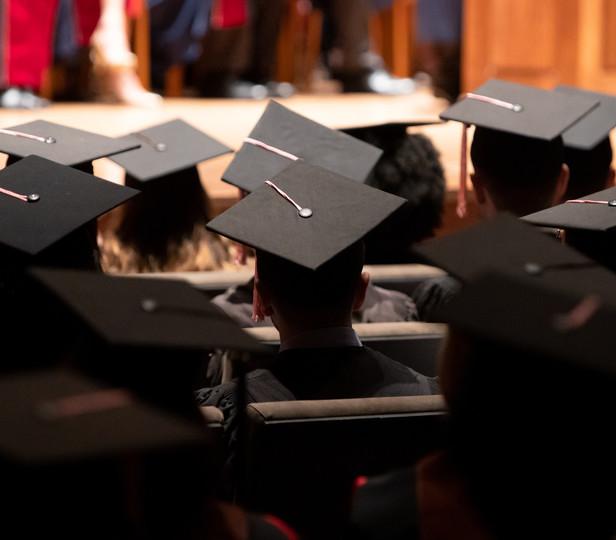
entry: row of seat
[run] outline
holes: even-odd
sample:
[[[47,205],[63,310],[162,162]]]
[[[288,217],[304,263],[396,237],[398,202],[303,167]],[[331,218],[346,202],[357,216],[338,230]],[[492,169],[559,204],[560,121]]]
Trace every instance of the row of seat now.
[[[350,498],[356,479],[364,475],[374,475],[398,468],[410,466],[423,456],[439,447],[443,443],[446,407],[441,396],[413,396],[336,400],[255,403],[248,405],[247,412],[246,470],[241,495],[242,503],[252,510],[272,512],[306,528],[328,526],[344,520],[348,509],[343,507]],[[216,426],[222,421],[222,412],[208,407],[207,418]]]

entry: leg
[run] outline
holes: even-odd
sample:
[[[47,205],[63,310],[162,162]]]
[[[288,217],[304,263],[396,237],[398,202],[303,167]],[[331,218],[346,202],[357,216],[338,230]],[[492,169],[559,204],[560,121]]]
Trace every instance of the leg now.
[[[138,106],[154,107],[160,104],[160,96],[146,91],[141,84],[135,70],[136,64],[136,58],[130,50],[128,38],[128,24],[126,14],[126,0],[100,0],[100,17],[91,37],[92,54],[94,74],[103,98]],[[77,4],[88,9],[94,9],[92,0],[76,0]],[[88,20],[81,16],[80,21]]]
[[[412,80],[394,77],[385,70],[382,58],[371,50],[369,25],[373,7],[373,0],[327,0],[322,2],[326,16],[331,28],[331,49],[328,56],[329,63],[333,76],[341,81],[344,92],[372,92],[386,94],[407,94],[413,91],[415,86]]]

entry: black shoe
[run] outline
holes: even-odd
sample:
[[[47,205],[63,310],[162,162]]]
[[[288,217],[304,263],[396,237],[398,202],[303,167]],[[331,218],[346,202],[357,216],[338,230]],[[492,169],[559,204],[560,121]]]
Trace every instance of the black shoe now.
[[[296,92],[294,85],[288,82],[268,81],[265,85],[267,89],[269,97],[276,98],[287,98],[292,96]]]
[[[249,81],[231,78],[226,75],[213,75],[203,79],[199,85],[200,91],[200,95],[204,97],[223,98],[250,99],[264,99],[268,97],[268,90],[265,85],[259,84]]]
[[[339,74],[336,78],[340,80],[343,92],[348,93],[354,92],[371,93],[390,95],[405,95],[413,93],[416,89],[416,85],[413,79],[396,77],[392,75],[384,69],[378,69],[356,73],[351,73]]]
[[[19,109],[34,109],[46,107],[49,105],[49,101],[37,95],[30,89],[14,87],[10,87],[0,92],[0,108]]]

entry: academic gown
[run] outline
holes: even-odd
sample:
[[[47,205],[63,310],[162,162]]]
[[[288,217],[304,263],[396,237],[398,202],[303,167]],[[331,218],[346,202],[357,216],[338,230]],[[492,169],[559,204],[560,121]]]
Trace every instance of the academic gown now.
[[[341,399],[372,397],[425,395],[438,393],[438,383],[370,348],[369,347],[346,347],[291,349],[278,353],[270,369],[258,369],[248,373],[246,378],[247,402],[263,402],[305,400]],[[202,389],[196,393],[199,405],[215,406],[222,410],[225,418],[223,428],[230,447],[234,446],[236,436],[237,414],[236,398],[237,384],[233,381],[215,387]]]

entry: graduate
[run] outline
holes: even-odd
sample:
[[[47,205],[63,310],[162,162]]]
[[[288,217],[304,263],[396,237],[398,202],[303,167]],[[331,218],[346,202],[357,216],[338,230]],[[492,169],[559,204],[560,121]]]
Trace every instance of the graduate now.
[[[497,80],[490,80],[476,90],[467,94],[441,114],[441,119],[459,122],[463,125],[460,186],[458,192],[457,214],[462,218],[467,213],[467,147],[466,143],[468,127],[475,126],[470,155],[474,171],[470,176],[475,202],[481,219],[492,217],[501,211],[520,216],[558,204],[564,199],[569,179],[569,170],[564,161],[564,146],[561,134],[600,104],[596,99],[543,90],[523,85]],[[418,307],[420,320],[436,322],[436,307],[454,294],[459,285],[448,277],[438,277],[420,284],[412,294]]]
[[[449,434],[445,448],[422,459],[414,468],[370,480],[357,491],[351,538],[447,540],[452,539],[577,538],[612,539],[616,526],[612,488],[616,475],[613,459],[614,441],[606,427],[614,423],[616,370],[611,349],[604,341],[616,321],[615,306],[598,294],[551,290],[532,278],[496,273],[480,276],[446,307],[443,317],[450,325],[450,333],[442,355],[441,380],[449,411]],[[576,278],[588,282],[581,270]]]
[[[362,345],[352,328],[352,311],[362,303],[369,277],[362,273],[364,258],[363,236],[402,206],[402,199],[306,163],[296,163],[268,181],[230,209],[207,224],[210,229],[256,249],[256,276],[253,296],[255,317],[269,316],[280,333],[281,343],[280,351],[269,368],[252,371],[247,376],[247,398],[249,402],[366,397],[373,396],[430,394],[436,391],[434,381]],[[220,406],[225,413],[228,429],[233,428],[235,381],[200,392],[200,403]]]
[[[180,119],[176,119],[120,137],[117,142],[138,148],[115,155],[111,159],[126,170],[125,184],[141,191],[141,196],[123,208],[117,224],[101,233],[102,267],[107,272],[132,273],[219,270],[233,265],[229,245],[224,244],[218,236],[206,231],[205,226],[211,211],[207,194],[202,185],[197,165],[201,162],[229,153],[231,149]]]
[[[565,163],[569,166],[570,175],[568,188],[564,199],[573,199],[614,186],[615,172],[612,166],[613,152],[610,136],[611,131],[616,125],[616,98],[610,95],[587,91],[568,86],[561,85],[556,87],[555,91],[570,95],[576,95],[597,100],[600,104],[588,114],[564,132],[563,137],[565,148]]]

